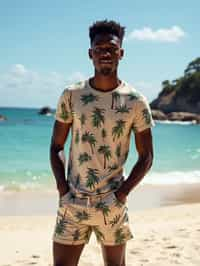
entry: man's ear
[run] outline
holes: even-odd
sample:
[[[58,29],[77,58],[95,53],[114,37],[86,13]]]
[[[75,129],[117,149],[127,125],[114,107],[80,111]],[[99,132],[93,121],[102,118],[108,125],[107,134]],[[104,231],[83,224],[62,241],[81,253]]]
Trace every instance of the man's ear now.
[[[92,49],[90,48],[89,47],[88,52],[89,58],[92,59]]]
[[[121,60],[123,58],[124,54],[124,49],[120,48],[120,52],[119,59]]]

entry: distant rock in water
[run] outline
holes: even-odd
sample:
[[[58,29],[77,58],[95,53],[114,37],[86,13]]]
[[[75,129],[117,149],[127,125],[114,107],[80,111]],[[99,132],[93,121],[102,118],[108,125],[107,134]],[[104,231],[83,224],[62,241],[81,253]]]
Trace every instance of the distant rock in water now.
[[[167,121],[165,120],[172,121],[178,121],[187,122],[191,122],[195,124],[200,124],[200,115],[192,113],[184,112],[176,112],[164,113],[158,110],[152,110],[152,115],[154,120],[163,121]]]
[[[167,120],[167,115],[162,112],[163,111],[157,110],[152,110],[152,115],[154,120],[161,120],[159,121]]]
[[[39,111],[38,113],[41,115],[48,115],[46,116],[51,115],[53,114],[53,112],[50,107],[46,106],[47,107],[42,107]]]
[[[167,115],[168,119],[168,120],[173,121],[183,121],[183,122],[187,121],[191,121],[199,124],[200,122],[200,115],[192,113],[184,112],[172,112]]]
[[[0,121],[6,121],[7,119],[5,116],[1,115],[0,116]]]
[[[197,58],[188,65],[184,72],[184,76],[181,77],[172,81],[166,80],[162,82],[162,90],[156,99],[152,101],[150,105],[152,109],[156,109],[161,111],[165,113],[176,112],[184,112],[200,114],[200,58]]]

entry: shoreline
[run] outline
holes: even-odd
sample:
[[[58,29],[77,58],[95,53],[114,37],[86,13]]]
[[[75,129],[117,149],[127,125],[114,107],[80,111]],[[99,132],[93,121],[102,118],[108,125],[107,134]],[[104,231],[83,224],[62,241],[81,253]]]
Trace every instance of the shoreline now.
[[[130,212],[157,208],[165,206],[171,206],[183,204],[200,203],[200,182],[195,184],[158,185],[142,184],[138,185],[130,194],[128,198],[128,207]],[[56,215],[57,208],[58,202],[58,195],[56,190],[42,191],[22,191],[18,192],[8,191],[1,191],[0,196],[0,216],[25,216],[52,215]]]

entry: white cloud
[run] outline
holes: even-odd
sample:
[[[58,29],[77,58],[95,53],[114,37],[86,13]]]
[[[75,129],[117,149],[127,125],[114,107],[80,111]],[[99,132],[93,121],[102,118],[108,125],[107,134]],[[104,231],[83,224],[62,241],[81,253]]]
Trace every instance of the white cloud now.
[[[182,28],[178,26],[173,26],[170,28],[161,28],[157,30],[153,30],[153,29],[149,27],[145,27],[142,29],[136,29],[131,32],[126,39],[126,40],[137,39],[135,40],[148,41],[169,42],[176,42],[180,40],[181,38],[185,37],[186,34]]]
[[[24,66],[20,64],[12,65],[8,71],[0,75],[0,106],[40,107],[46,105],[53,107],[55,107],[57,103],[58,98],[64,88],[68,85],[76,81],[84,79],[84,75],[79,72],[72,73],[70,76],[66,77],[63,75],[56,72],[45,73],[41,73],[28,69]]]

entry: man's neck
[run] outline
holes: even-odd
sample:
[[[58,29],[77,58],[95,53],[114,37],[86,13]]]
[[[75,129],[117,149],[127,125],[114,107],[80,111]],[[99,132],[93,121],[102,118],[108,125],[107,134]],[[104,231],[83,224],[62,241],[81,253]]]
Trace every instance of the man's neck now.
[[[118,79],[117,75],[112,75],[114,76],[109,75],[109,76],[98,75],[94,74],[96,75],[90,79],[90,83],[92,87],[98,90],[103,91],[110,91],[118,87],[121,83],[122,82]]]

